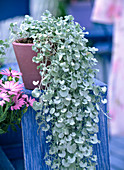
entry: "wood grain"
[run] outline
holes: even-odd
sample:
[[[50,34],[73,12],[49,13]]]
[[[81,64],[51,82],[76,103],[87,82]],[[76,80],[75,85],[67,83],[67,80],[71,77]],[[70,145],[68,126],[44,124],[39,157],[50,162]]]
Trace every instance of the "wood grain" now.
[[[0,146],[0,170],[15,170],[15,169],[8,159],[5,154],[1,148]]]
[[[109,144],[108,129],[108,118],[103,114],[104,113],[100,111],[99,114],[99,126],[98,139],[101,141],[100,144],[95,145],[94,147],[94,151],[97,155],[98,160],[98,164],[96,168],[98,170],[110,170],[110,162],[109,158],[110,160],[109,148]],[[105,105],[101,104],[101,106],[103,110],[103,112],[104,110],[106,114],[107,110],[107,105]],[[106,93],[105,95],[102,97],[106,97]]]

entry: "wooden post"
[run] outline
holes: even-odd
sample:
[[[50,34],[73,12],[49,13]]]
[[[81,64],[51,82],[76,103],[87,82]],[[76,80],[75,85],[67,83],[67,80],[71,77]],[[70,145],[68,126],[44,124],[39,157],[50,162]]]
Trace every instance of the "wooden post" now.
[[[3,170],[14,170],[14,168],[10,161],[9,161],[7,157],[1,148],[0,146],[0,169]]]

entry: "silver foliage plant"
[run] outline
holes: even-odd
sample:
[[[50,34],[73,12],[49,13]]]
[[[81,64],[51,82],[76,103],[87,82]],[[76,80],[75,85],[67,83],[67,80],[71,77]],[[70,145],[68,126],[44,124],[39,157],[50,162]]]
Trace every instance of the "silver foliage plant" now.
[[[48,131],[46,139],[47,143],[49,143],[49,153],[47,153],[45,157],[46,163],[48,165],[53,169],[70,170],[90,169],[95,169],[97,162],[97,156],[93,154],[93,145],[100,142],[97,138],[99,117],[98,119],[98,114],[101,109],[100,103],[106,103],[106,99],[102,100],[101,92],[106,93],[106,87],[99,87],[94,84],[94,79],[96,71],[93,67],[97,62],[93,55],[97,49],[86,46],[88,41],[85,37],[85,29],[80,27],[78,23],[74,22],[74,18],[70,15],[68,16],[56,18],[47,10],[41,18],[41,21],[33,20],[33,17],[26,16],[20,27],[20,31],[14,30],[16,24],[11,24],[11,30],[12,34],[24,37],[28,37],[33,38],[33,45],[32,49],[37,52],[37,56],[32,57],[34,62],[39,64],[38,69],[40,69],[41,81],[38,86],[33,90],[32,95],[39,99],[34,102],[33,108],[37,112],[36,119],[42,130],[46,132]],[[37,85],[38,81],[33,83]],[[44,86],[44,90],[40,89]]]
[[[6,39],[5,41],[1,40],[0,40],[0,58],[1,58],[6,54],[6,50],[9,46],[9,43]]]

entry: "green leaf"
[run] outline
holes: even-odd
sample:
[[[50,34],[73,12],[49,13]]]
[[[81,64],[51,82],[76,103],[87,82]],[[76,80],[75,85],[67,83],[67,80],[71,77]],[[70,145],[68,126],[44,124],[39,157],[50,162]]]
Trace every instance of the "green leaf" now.
[[[107,90],[106,86],[105,86],[100,89],[105,93]]]
[[[67,138],[66,136],[66,141],[70,142],[72,139],[71,135],[70,134]]]
[[[40,98],[39,97],[41,94],[41,90],[39,88],[35,88],[32,92],[32,96],[36,98]]]
[[[92,126],[91,122],[87,121],[86,126],[88,127],[92,127]]]
[[[64,101],[64,105],[67,106],[71,105],[70,104],[70,101],[66,100],[62,100]]]
[[[54,114],[57,118],[60,114],[61,113],[54,113]]]
[[[6,119],[7,115],[7,111],[4,111],[0,116],[0,124],[2,122]]]
[[[58,128],[62,128],[63,127],[63,123],[59,123],[55,122],[56,127]]]
[[[70,166],[70,163],[67,163],[69,162],[64,159],[62,159],[62,165],[67,168],[68,167]]]
[[[56,113],[55,112],[55,108],[51,108],[50,110],[50,114]]]
[[[75,70],[78,70],[80,68],[80,64],[79,63],[75,63]]]
[[[76,154],[76,156],[82,159],[84,157],[84,153],[83,153],[79,151],[77,151]]]
[[[49,159],[46,161],[45,162],[46,164],[50,166],[51,164],[51,160]]]
[[[43,106],[41,102],[34,101],[33,104],[33,108],[35,111],[42,110],[42,106]]]
[[[65,137],[64,136],[64,133],[60,133],[58,137],[61,138]]]
[[[23,110],[23,114],[27,112],[28,108],[29,107],[25,107]]]
[[[49,114],[46,118],[47,123],[48,122],[52,120],[53,119]]]
[[[59,93],[61,96],[62,97],[67,97],[68,96],[68,92],[70,91],[67,90],[60,90]]]
[[[60,81],[62,80],[60,80],[59,82],[62,86],[63,85],[65,84],[65,80]]]
[[[78,121],[82,121],[83,119],[83,115],[79,114],[78,113],[78,117],[76,117],[77,122]]]
[[[67,159],[70,164],[74,163],[76,159],[75,155],[72,157],[68,156]]]
[[[97,160],[97,155],[94,155],[91,159],[96,162]]]
[[[72,116],[72,112],[68,111],[66,114],[67,119],[68,118],[71,118]]]
[[[68,109],[64,108],[61,110],[61,113],[65,113],[67,110]]]
[[[83,144],[85,141],[85,137],[79,137],[79,138],[74,140],[75,142],[75,143],[79,144]]]
[[[85,161],[85,163],[81,161],[79,164],[81,168],[83,168],[87,167],[87,163]]]
[[[99,105],[96,103],[96,108],[99,112],[100,108]]]
[[[76,136],[76,133],[74,132],[73,131],[70,135],[74,137]]]
[[[15,125],[13,124],[11,124],[11,127],[13,131],[17,132],[17,129]]]
[[[60,104],[61,103],[61,99],[58,97],[59,98],[55,98],[54,101],[55,104]]]
[[[67,121],[72,127],[75,123],[75,122],[73,118],[69,119],[67,119]]]
[[[0,134],[3,134],[7,132],[2,129],[0,129]]]
[[[97,140],[97,135],[95,133],[94,136],[90,137],[91,141],[92,144],[96,144],[99,143],[98,138]]]
[[[105,104],[107,103],[107,99],[105,99],[101,100],[102,103]]]
[[[67,151],[72,154],[75,153],[77,147],[76,144],[72,144],[72,146],[69,142],[67,145]]]
[[[42,130],[46,132],[47,131],[51,128],[50,127],[48,124],[44,127],[42,127]]]
[[[76,89],[77,87],[77,81],[75,80],[73,80],[70,86],[72,89]]]
[[[59,155],[59,157],[64,158],[66,155],[66,153],[63,149],[62,153],[57,154]]]

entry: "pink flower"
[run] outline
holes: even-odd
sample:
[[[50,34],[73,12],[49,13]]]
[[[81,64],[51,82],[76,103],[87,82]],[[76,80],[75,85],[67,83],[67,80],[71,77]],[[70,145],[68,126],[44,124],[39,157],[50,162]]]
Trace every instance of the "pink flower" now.
[[[23,89],[23,84],[19,84],[19,82],[16,82],[16,83],[13,81],[6,81],[5,84],[1,83],[2,88],[1,86],[0,89],[1,91],[6,93],[7,92],[9,93],[7,94],[13,95],[14,94],[15,95],[20,91]]]
[[[13,106],[11,106],[11,110],[18,110],[19,109],[20,111],[21,107],[24,107],[22,106],[26,103],[25,102],[23,98],[21,98],[21,94],[22,93],[18,94],[17,95],[13,97],[12,101],[14,102]]]
[[[29,106],[33,106],[33,101],[34,103],[35,99],[32,99],[30,95],[30,98],[28,98],[28,95],[23,94],[22,97],[23,98],[25,99],[25,103],[27,107]]]
[[[28,107],[29,106],[33,107],[33,102],[34,104],[35,99],[32,99],[31,96],[30,97],[27,101],[26,106]]]
[[[6,70],[2,70],[0,73],[0,74],[9,76],[18,78],[20,77],[18,76],[23,74],[15,70],[11,70],[11,71],[8,69],[4,69]]]
[[[0,96],[0,104],[2,107],[5,103],[5,101],[9,102],[10,100],[9,101],[9,97],[6,93],[2,93],[1,91]]]
[[[27,100],[28,99],[28,95],[24,94],[23,93],[22,98],[23,98]]]

